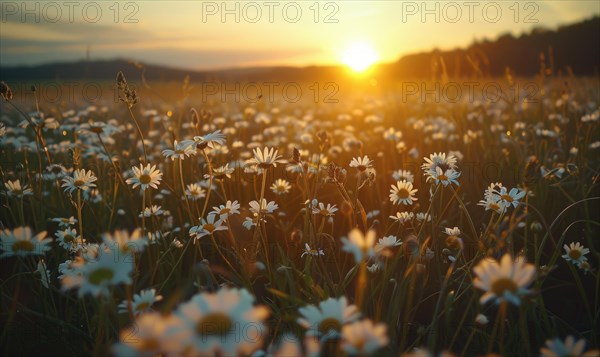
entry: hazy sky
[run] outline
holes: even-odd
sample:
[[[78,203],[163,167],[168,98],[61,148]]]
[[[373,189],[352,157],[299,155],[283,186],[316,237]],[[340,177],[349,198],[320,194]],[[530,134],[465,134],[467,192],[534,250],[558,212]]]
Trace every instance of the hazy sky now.
[[[4,66],[84,59],[89,46],[91,59],[129,58],[151,63],[194,69],[200,69],[255,65],[285,65],[338,64],[348,48],[358,41],[371,47],[378,55],[379,61],[392,61],[407,53],[429,50],[434,47],[445,49],[468,45],[475,39],[494,38],[500,33],[511,32],[517,35],[536,26],[553,28],[600,14],[600,1],[464,1],[448,2],[426,1],[270,1],[112,1],[78,2],[74,1],[40,2],[2,1],[0,11],[0,64]]]

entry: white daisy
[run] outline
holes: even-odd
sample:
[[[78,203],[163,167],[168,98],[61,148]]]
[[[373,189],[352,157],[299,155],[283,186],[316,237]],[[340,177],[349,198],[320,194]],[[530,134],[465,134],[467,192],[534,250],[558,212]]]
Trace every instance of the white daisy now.
[[[259,206],[258,201],[252,201],[249,203],[250,207],[250,211],[255,214],[259,214],[259,212],[262,217],[265,214],[269,214],[274,212],[277,208],[278,210],[278,205],[273,201],[271,201],[267,203],[266,199],[263,198]]]
[[[133,299],[131,302],[131,310],[135,316],[145,312],[152,311],[151,307],[155,303],[162,300],[164,298],[160,295],[156,295],[156,289],[145,289],[141,290],[139,294],[134,294]],[[129,310],[129,306],[130,302],[128,300],[124,300],[121,304],[118,305],[119,310],[117,311],[120,313],[127,313]]]
[[[246,166],[255,167],[260,174],[265,170],[272,167],[276,167],[278,163],[284,164],[286,161],[281,158],[281,155],[278,154],[278,150],[274,148],[268,149],[270,148],[266,147],[262,151],[258,148],[253,149],[254,157],[246,161]]]
[[[43,255],[51,249],[50,244],[52,240],[50,238],[46,238],[47,233],[46,231],[42,231],[33,236],[32,232],[30,227],[18,227],[13,229],[4,229],[0,231],[0,248],[3,252],[0,256],[0,258],[15,256],[20,256]]]
[[[148,244],[148,241],[146,237],[142,236],[142,230],[137,227],[131,234],[126,230],[117,230],[112,233],[106,233],[102,234],[102,239],[104,244],[111,249],[118,251],[126,255],[142,252]]]
[[[397,212],[395,216],[389,216],[389,218],[401,224],[411,221],[414,217],[414,215],[412,212],[408,212],[404,211],[405,212]]]
[[[354,167],[355,168],[360,172],[362,172],[369,168],[372,168],[373,161],[366,155],[361,158],[362,157],[356,157],[352,159],[349,165],[350,167]]]
[[[561,256],[568,262],[570,262],[577,266],[581,266],[581,264],[587,261],[587,257],[584,256],[590,252],[589,248],[586,248],[578,242],[568,244],[564,244],[563,248],[565,249],[565,254]]]
[[[188,184],[186,187],[185,193],[188,199],[195,201],[205,197],[206,195],[206,191],[199,184],[193,183],[192,184]]]
[[[341,348],[350,355],[359,355],[364,356],[372,354],[389,343],[389,339],[387,335],[387,326],[383,323],[374,324],[371,320],[367,319],[355,322],[343,326],[342,331],[342,339]]]
[[[564,342],[560,339],[556,338],[552,340],[548,339],[546,342],[545,346],[540,349],[541,357],[577,357],[582,356],[585,349],[586,343],[586,339],[581,339],[576,341],[574,336],[571,335],[566,338]]]
[[[110,295],[109,287],[121,284],[131,284],[132,281],[130,275],[133,270],[133,260],[127,255],[120,254],[119,249],[111,249],[106,246],[101,246],[98,254],[91,259],[77,259],[69,264],[67,268],[63,270],[63,274],[61,277],[63,290],[68,290],[78,288],[78,296],[82,297],[86,294],[109,297]]]
[[[165,332],[164,336],[167,343],[166,349],[174,355],[181,355],[185,350],[186,354],[207,356],[212,355],[230,356],[241,355],[249,355],[260,349],[267,332],[267,327],[264,323],[270,312],[263,306],[254,306],[254,298],[246,289],[222,288],[214,293],[203,293],[195,295],[190,301],[180,305],[174,313],[175,323]]]
[[[472,270],[476,273],[476,277],[473,282],[474,286],[485,291],[484,295],[480,299],[481,305],[493,299],[497,304],[504,301],[510,302],[516,305],[520,305],[520,300],[519,295],[529,294],[527,287],[533,282],[535,275],[535,269],[534,265],[527,263],[524,258],[520,257],[513,260],[509,254],[505,254],[501,259],[499,265],[496,260],[490,259],[484,259]]]
[[[372,257],[375,255],[373,244],[374,245],[376,237],[376,232],[373,230],[369,230],[365,236],[359,229],[354,229],[348,234],[348,238],[345,237],[341,238],[342,244],[343,244],[342,249],[344,251],[353,254],[355,258],[357,264],[364,260],[367,260]]]
[[[142,163],[139,168],[134,166],[132,169],[134,177],[127,179],[127,184],[132,184],[134,189],[140,186],[141,190],[145,190],[149,187],[157,189],[160,182],[162,178],[162,174],[160,170],[156,169],[156,165],[151,166],[150,164],[147,164],[145,168]]]
[[[219,216],[223,219],[226,219],[231,216],[235,214],[240,214],[239,207],[240,209],[240,205],[237,200],[232,202],[233,201],[228,200],[225,205],[221,205],[218,207],[213,207],[213,211],[210,213],[213,213]]]
[[[277,179],[271,186],[270,188],[272,192],[278,195],[282,195],[287,193],[290,191],[291,187],[290,183],[286,180],[282,179]]]
[[[311,248],[308,244],[309,243],[305,243],[305,247],[303,252],[300,257],[304,257],[306,255],[314,256],[325,255],[324,251],[321,249],[320,248],[312,249]]]
[[[344,296],[337,299],[331,297],[324,301],[320,302],[318,306],[313,305],[309,305],[299,308],[298,312],[302,315],[297,319],[298,324],[307,329],[306,335],[310,336],[323,337],[328,338],[338,336],[342,331],[343,326],[356,320],[360,317],[360,313],[356,305],[349,305],[346,297]]]
[[[315,214],[319,214],[325,217],[335,216],[334,215],[337,210],[338,212],[338,210],[335,205],[327,204],[327,206],[324,205],[324,203],[320,202],[317,207],[313,207],[312,209],[312,213]]]
[[[414,196],[418,190],[413,188],[412,183],[405,181],[398,181],[395,185],[391,185],[391,188],[389,196],[391,203],[398,204],[411,205],[418,199]]]
[[[186,145],[181,143],[178,143],[176,139],[174,142],[174,150],[166,149],[161,152],[167,158],[173,160],[178,159],[182,160],[190,156],[196,155],[197,152],[195,148],[190,145]]]
[[[214,232],[223,230],[227,230],[227,226],[224,225],[224,219],[220,216],[215,215],[217,214],[209,214],[206,219],[202,218],[200,225],[191,227],[189,231],[189,235],[194,237],[195,239],[199,239],[205,236],[214,234]]]
[[[85,243],[85,239],[78,235],[76,230],[72,228],[67,228],[63,230],[58,230],[55,235],[60,246],[67,250],[76,251],[78,247]]]
[[[4,183],[4,185],[7,191],[7,196],[10,197],[20,198],[34,194],[33,193],[33,192],[27,185],[21,186],[20,180],[18,179],[13,181],[9,180],[8,181]]]
[[[84,191],[97,186],[93,182],[97,181],[97,178],[91,170],[87,171],[83,169],[78,169],[73,172],[73,176],[66,176],[62,179],[63,185],[62,183],[61,187],[65,187],[65,192],[71,193],[78,189]]]

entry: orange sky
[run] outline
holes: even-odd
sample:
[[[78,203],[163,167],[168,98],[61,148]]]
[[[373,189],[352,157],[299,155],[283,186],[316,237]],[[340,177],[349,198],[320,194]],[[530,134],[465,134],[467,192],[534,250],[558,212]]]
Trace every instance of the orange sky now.
[[[392,61],[404,54],[436,48],[446,49],[467,45],[475,39],[492,38],[503,32],[521,33],[537,26],[553,27],[574,22],[600,14],[600,1],[546,1],[530,2],[500,1],[483,2],[471,1],[442,2],[402,1],[309,1],[156,1],[75,3],[61,2],[46,3],[42,2],[1,2],[0,62],[3,66],[83,59],[89,47],[91,56],[96,59],[127,58],[176,67],[200,69],[263,65],[304,65],[339,64],[348,50],[358,42],[374,50],[379,61]]]

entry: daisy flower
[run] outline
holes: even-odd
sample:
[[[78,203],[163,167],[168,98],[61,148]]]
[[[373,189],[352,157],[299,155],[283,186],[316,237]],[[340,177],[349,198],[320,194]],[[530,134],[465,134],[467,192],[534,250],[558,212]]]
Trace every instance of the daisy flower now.
[[[297,320],[298,324],[307,329],[307,336],[325,337],[326,338],[338,336],[342,331],[343,326],[347,324],[355,321],[360,317],[360,313],[356,305],[349,305],[346,297],[343,296],[337,299],[331,297],[324,301],[320,302],[318,306],[312,305],[307,305],[298,309],[300,316]]]
[[[311,247],[307,244],[309,243],[305,243],[305,247],[303,252],[300,257],[304,257],[306,255],[314,256],[325,255],[324,251],[323,250],[319,248],[315,249],[311,249]]]
[[[55,235],[60,246],[67,250],[73,251],[77,250],[77,247],[85,243],[85,239],[78,235],[76,230],[72,228],[67,228],[63,230],[58,230]]]
[[[442,170],[439,166],[435,168],[435,172],[428,177],[428,181],[433,180],[438,184],[441,183],[445,186],[449,184],[454,184],[458,186],[459,184],[457,180],[461,173],[452,169]]]
[[[180,159],[182,160],[190,156],[196,155],[197,152],[195,148],[189,145],[185,145],[181,143],[178,143],[176,139],[174,142],[174,150],[166,149],[162,151],[163,156],[173,161],[176,159]]]
[[[72,216],[68,218],[59,218],[61,217],[54,218],[50,221],[58,223],[60,228],[65,228],[76,225],[78,221],[78,220]]]
[[[67,169],[63,166],[59,164],[53,164],[46,167],[46,171],[43,175],[44,179],[49,181],[60,180],[68,173]]]
[[[187,184],[185,193],[188,199],[195,201],[200,199],[206,196],[206,191],[199,184],[193,183],[188,185]]]
[[[139,168],[134,166],[132,169],[134,177],[127,179],[127,184],[132,184],[134,189],[140,186],[141,190],[145,190],[149,187],[157,189],[160,182],[162,178],[162,173],[156,169],[156,165],[151,166],[150,164],[147,164],[145,168],[141,163]]]
[[[284,164],[286,161],[282,159],[282,156],[278,154],[278,150],[274,148],[269,149],[268,147],[265,147],[262,152],[259,147],[253,150],[254,157],[246,161],[246,165],[251,167],[255,167],[258,171],[258,173],[262,173],[265,170],[272,167],[276,167],[278,163]]]
[[[362,157],[356,157],[352,159],[349,165],[351,167],[357,168],[358,172],[362,172],[369,168],[372,168],[373,161],[369,159],[370,158],[366,155],[361,158]]]
[[[414,183],[414,176],[410,171],[406,170],[397,170],[392,173],[393,180],[398,181],[406,181],[412,183]]]
[[[563,248],[565,249],[565,254],[561,256],[568,262],[572,263],[577,266],[581,266],[581,264],[587,261],[587,257],[584,256],[590,252],[589,248],[586,248],[578,242],[574,243],[570,243],[570,245],[564,244]]]
[[[376,236],[376,232],[373,230],[369,230],[365,236],[359,229],[354,229],[349,233],[348,238],[344,237],[341,240],[343,244],[342,249],[344,251],[353,254],[355,258],[356,264],[360,263],[363,259],[366,260],[374,256],[374,250],[373,246],[375,242]]]
[[[189,302],[181,304],[173,314],[175,321],[172,327],[165,332],[164,336],[168,344],[166,349],[176,355],[180,355],[185,351],[188,355],[203,356],[218,355],[223,356],[250,355],[261,348],[263,340],[267,333],[267,327],[264,323],[270,312],[263,306],[254,306],[254,298],[246,289],[222,288],[216,292],[196,294]]]
[[[207,147],[212,148],[216,145],[224,145],[226,142],[226,137],[219,129],[213,132],[202,136],[194,136],[193,140],[197,148],[201,150],[205,149]]]
[[[229,167],[229,164],[226,164],[226,165],[218,167],[213,169],[212,173],[213,173],[213,178],[222,180],[226,178],[231,178],[231,174],[235,171],[234,169]],[[210,175],[206,174],[204,177],[208,179]]]
[[[149,311],[152,311],[151,307],[155,303],[162,300],[164,298],[160,295],[156,295],[156,289],[144,289],[146,290],[141,290],[139,294],[134,294],[133,299],[131,302],[131,311],[136,315]],[[129,310],[129,300],[125,300],[120,304],[118,306],[119,310],[117,311],[120,313],[127,313]]]
[[[277,208],[278,210],[278,206],[275,202],[271,201],[267,203],[266,199],[263,198],[260,205],[259,205],[258,201],[252,201],[249,203],[250,207],[250,211],[255,214],[259,214],[260,213],[261,215],[273,213]]]
[[[414,196],[418,190],[413,188],[412,183],[405,181],[398,181],[395,185],[391,185],[391,188],[389,196],[390,201],[395,204],[413,205],[411,204],[418,199]]]
[[[566,338],[564,342],[558,338],[551,340],[550,339],[546,340],[545,346],[540,349],[541,357],[577,357],[582,356],[585,349],[586,343],[586,339],[581,339],[577,341],[574,336],[571,335]],[[588,353],[595,351],[591,351],[585,354],[591,356],[593,355]]]
[[[109,287],[121,284],[131,284],[132,280],[130,276],[133,270],[133,262],[128,255],[121,255],[118,249],[110,249],[106,246],[102,246],[97,254],[91,259],[78,259],[70,263],[68,267],[64,269],[61,278],[63,290],[69,290],[74,288],[78,288],[78,296],[82,297],[86,294],[90,294],[96,297],[101,296],[110,297]]]
[[[411,221],[414,217],[414,214],[415,213],[403,211],[405,212],[397,212],[395,216],[389,216],[389,218],[401,224]]]
[[[209,214],[206,219],[202,218],[200,225],[191,227],[188,234],[196,239],[200,239],[204,236],[211,235],[216,231],[227,230],[227,226],[224,225],[224,220],[221,216],[217,219],[217,214]]]
[[[484,295],[480,299],[481,305],[493,299],[498,304],[503,301],[507,301],[520,306],[520,300],[519,295],[529,294],[527,287],[533,282],[535,275],[535,269],[534,265],[527,263],[524,258],[520,257],[513,260],[509,254],[505,254],[501,259],[499,264],[496,260],[490,259],[484,259],[473,269],[476,276],[473,282],[474,286],[485,291]]]
[[[387,326],[383,323],[374,324],[371,320],[367,319],[355,322],[343,326],[342,331],[342,340],[341,347],[348,355],[359,355],[364,356],[372,354],[389,343],[389,340],[387,334]]]
[[[379,252],[399,246],[403,244],[403,242],[393,235],[391,235],[379,239],[375,246],[375,251],[379,253]]]
[[[418,212],[415,217],[417,221],[424,222],[430,222],[431,220],[431,215],[427,213],[423,212]]]
[[[315,214],[319,214],[325,217],[333,216],[338,210],[335,205],[327,204],[327,206],[323,205],[325,204],[321,202],[317,204],[319,205],[312,208],[312,213]]]
[[[257,216],[253,216],[255,217],[246,217],[243,223],[242,222],[243,227],[247,229],[248,230],[253,229],[251,228],[257,225]]]
[[[424,157],[425,163],[423,163],[421,167],[425,174],[429,176],[433,175],[438,167],[444,172],[449,169],[456,169],[457,158],[455,156],[440,152],[441,153],[430,154],[429,158]]]
[[[33,192],[27,185],[21,186],[20,180],[16,180],[12,181],[8,180],[4,185],[7,191],[7,193],[8,197],[12,197],[19,198],[34,194],[33,193]]]
[[[512,188],[508,193],[506,187],[500,187],[500,190],[496,192],[500,197],[501,200],[508,206],[512,205],[512,206],[516,208],[519,204],[519,200],[525,196],[526,192],[522,191],[517,188]]]
[[[480,200],[478,204],[479,205],[485,207],[485,210],[491,210],[499,214],[502,214],[506,212],[508,206],[506,202],[507,201],[502,200],[498,195],[494,194],[489,196],[484,200]]]
[[[105,245],[113,250],[118,251],[126,255],[136,252],[138,253],[143,251],[148,244],[148,241],[146,237],[142,236],[142,230],[137,227],[131,234],[126,230],[117,230],[112,233],[106,233],[102,234],[102,240]]]
[[[291,188],[291,187],[290,183],[286,180],[282,179],[277,179],[271,186],[270,188],[272,192],[278,195],[280,195],[287,194]]]
[[[230,216],[236,214],[240,214],[239,207],[240,209],[240,205],[237,200],[232,202],[233,201],[228,200],[225,205],[221,205],[218,207],[213,207],[213,211],[211,213],[215,214],[219,216],[223,219],[227,219]]]
[[[0,258],[15,256],[20,256],[43,255],[52,248],[50,247],[51,239],[46,237],[47,231],[42,231],[34,236],[33,235],[30,227],[18,227],[14,229],[4,229],[0,231],[0,248],[3,252],[0,256]]]
[[[65,192],[73,193],[76,190],[80,190],[85,191],[97,186],[93,182],[98,181],[94,174],[91,170],[87,171],[83,169],[78,169],[73,172],[73,176],[65,176],[62,180],[63,184],[60,186],[65,188]]]
[[[461,234],[461,232],[459,228],[457,227],[453,227],[455,228],[444,228],[444,233],[449,236],[457,236]]]
[[[159,355],[165,351],[164,341],[166,331],[173,326],[174,320],[173,316],[163,317],[159,312],[147,312],[137,317],[134,323],[131,327],[122,330],[119,336],[120,342],[112,345],[112,352],[118,357],[143,356],[154,356]]]
[[[161,209],[163,208],[161,206],[155,205],[150,206],[152,207],[147,207],[137,216],[140,218],[144,217],[146,218],[154,216],[159,216],[165,214],[165,211]]]

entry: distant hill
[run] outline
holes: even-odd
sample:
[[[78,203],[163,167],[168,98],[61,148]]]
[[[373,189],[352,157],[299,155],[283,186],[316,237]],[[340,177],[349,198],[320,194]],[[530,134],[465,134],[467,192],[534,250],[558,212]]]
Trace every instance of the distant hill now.
[[[571,25],[560,27],[556,30],[537,28],[516,38],[510,34],[503,34],[493,41],[486,40],[481,42],[476,42],[467,48],[448,51],[435,51],[404,56],[395,63],[386,66],[391,75],[402,77],[408,76],[427,77],[441,73],[444,65],[447,74],[452,77],[459,77],[470,76],[476,73],[491,76],[503,76],[507,68],[516,76],[530,76],[540,73],[542,61],[547,70],[556,73],[565,73],[570,70],[576,75],[591,75],[598,74],[600,70],[600,16]]]
[[[474,75],[495,76],[502,76],[509,67],[515,76],[531,76],[539,73],[543,62],[548,73],[566,73],[571,70],[575,75],[594,75],[600,73],[600,16],[553,30],[538,28],[518,37],[508,34],[502,35],[493,41],[487,40],[474,43],[467,48],[444,51],[435,50],[428,52],[403,56],[397,62],[377,65],[374,74],[380,78],[429,78],[441,76],[444,72],[451,77],[470,77]],[[317,80],[322,78],[333,79],[344,75],[346,69],[340,66],[278,67],[245,68],[210,71],[196,71],[149,64],[138,64],[133,61],[118,59],[114,60],[83,61],[64,63],[55,63],[33,66],[0,67],[0,79],[7,81],[60,80],[80,79],[113,80],[120,69],[127,77],[136,78],[142,73],[147,80],[181,80],[188,74],[192,81],[265,81],[270,80],[303,81]]]

